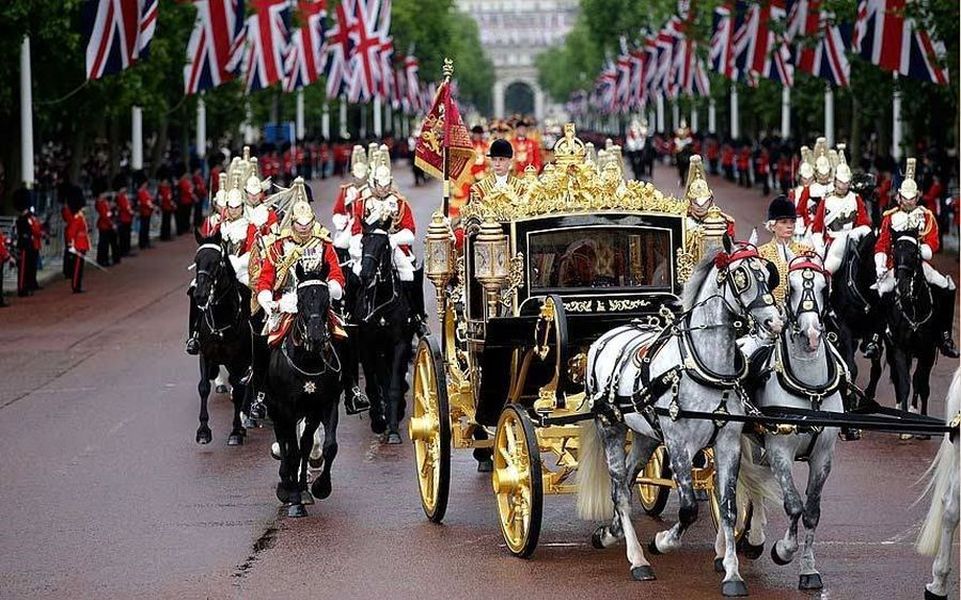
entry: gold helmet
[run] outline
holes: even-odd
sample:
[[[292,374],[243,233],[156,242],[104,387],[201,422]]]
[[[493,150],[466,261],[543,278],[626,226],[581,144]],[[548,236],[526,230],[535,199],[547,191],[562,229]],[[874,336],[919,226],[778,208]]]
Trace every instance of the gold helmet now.
[[[907,158],[904,178],[899,187],[898,193],[903,199],[910,200],[914,198],[918,195],[919,191],[915,178],[916,166],[916,158]]]
[[[239,208],[243,206],[243,195],[240,189],[235,188],[228,190],[225,194],[225,203],[227,208]]]
[[[316,219],[314,212],[308,201],[304,179],[299,176],[293,180],[292,189],[292,194],[291,219],[294,224],[305,227],[314,223]]]
[[[685,193],[685,199],[699,206],[706,204],[714,195],[708,185],[704,175],[703,161],[700,155],[695,154],[690,157],[690,163]]]

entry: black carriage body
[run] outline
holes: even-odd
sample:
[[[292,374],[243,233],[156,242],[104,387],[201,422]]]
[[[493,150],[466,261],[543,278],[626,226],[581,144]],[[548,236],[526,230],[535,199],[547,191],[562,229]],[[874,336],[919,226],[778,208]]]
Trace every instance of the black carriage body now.
[[[472,261],[475,234],[468,234],[464,255],[466,276],[465,311],[468,321],[468,336],[475,366],[480,366],[479,389],[475,390],[477,403],[476,422],[493,426],[509,397],[525,353],[532,351],[541,306],[547,297],[561,298],[565,317],[557,338],[563,347],[553,348],[545,359],[534,359],[523,377],[520,403],[532,401],[538,390],[557,374],[559,394],[582,392],[582,386],[568,379],[566,361],[583,351],[604,332],[633,320],[656,318],[662,307],[675,308],[684,285],[678,276],[678,249],[684,248],[684,217],[674,214],[608,211],[541,216],[501,224],[509,238],[511,255],[523,254],[523,281],[507,314],[485,319],[485,291],[475,277]]]

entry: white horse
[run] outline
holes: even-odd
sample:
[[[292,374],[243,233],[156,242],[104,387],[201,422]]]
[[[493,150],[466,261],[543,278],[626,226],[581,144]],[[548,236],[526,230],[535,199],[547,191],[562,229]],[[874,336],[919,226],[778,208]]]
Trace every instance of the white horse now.
[[[921,555],[936,556],[932,566],[932,582],[925,585],[925,600],[945,600],[948,596],[946,586],[952,563],[951,557],[955,536],[959,522],[959,452],[961,448],[958,431],[945,435],[937,455],[926,473],[930,478],[923,497],[933,490],[931,505],[918,537],[916,548]],[[961,367],[955,371],[946,400],[945,420],[956,424],[961,412]]]
[[[763,549],[766,518],[763,502],[765,498],[775,500],[781,499],[790,524],[787,532],[770,550],[775,564],[787,565],[801,550],[799,590],[815,590],[823,588],[821,577],[815,567],[813,544],[820,515],[821,492],[831,470],[838,428],[771,428],[765,429],[762,445],[758,447],[750,435],[744,438],[740,482],[752,506],[752,518],[744,550],[746,557],[757,558]],[[843,413],[841,391],[846,375],[843,359],[823,336],[828,290],[827,272],[816,257],[802,255],[789,262],[786,301],[787,325],[773,346],[768,347],[754,399],[760,408],[773,407]],[[796,460],[806,461],[810,468],[803,502],[794,481],[792,467]],[[720,532],[716,544],[716,556],[721,557],[723,548]],[[802,542],[798,542],[798,524],[800,520],[805,530]],[[758,454],[764,458],[761,462],[753,460]]]
[[[735,342],[739,329],[747,325],[772,337],[780,331],[782,322],[768,286],[770,270],[751,245],[743,245],[733,250],[725,239],[725,250],[711,255],[696,266],[684,290],[683,314],[662,329],[635,323],[610,330],[589,348],[586,393],[596,417],[581,427],[577,509],[582,518],[594,520],[611,519],[609,525],[600,527],[593,535],[594,547],[607,547],[624,537],[634,580],[654,580],[654,572],[645,557],[631,521],[631,493],[638,474],[662,440],[666,446],[680,497],[679,522],[668,530],[659,532],[648,548],[653,554],[665,553],[680,548],[682,534],[697,519],[698,507],[692,484],[692,462],[699,451],[713,444],[722,509],[722,524],[725,540],[723,595],[744,596],[748,590],[739,573],[734,538],[735,512],[735,486],[738,474],[742,423],[710,420],[712,414],[743,415],[741,383],[747,368]],[[626,457],[625,446],[628,429],[634,432],[630,455]],[[692,410],[709,418],[689,418]]]

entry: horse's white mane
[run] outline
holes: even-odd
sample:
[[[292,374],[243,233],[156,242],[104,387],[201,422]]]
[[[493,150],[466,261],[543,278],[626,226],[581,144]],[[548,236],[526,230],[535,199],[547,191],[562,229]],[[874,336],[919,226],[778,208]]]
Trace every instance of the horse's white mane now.
[[[685,284],[682,296],[682,306],[684,311],[690,310],[696,302],[701,289],[709,274],[713,268],[715,258],[722,249],[715,249],[709,251],[705,257],[695,266],[688,281]]]

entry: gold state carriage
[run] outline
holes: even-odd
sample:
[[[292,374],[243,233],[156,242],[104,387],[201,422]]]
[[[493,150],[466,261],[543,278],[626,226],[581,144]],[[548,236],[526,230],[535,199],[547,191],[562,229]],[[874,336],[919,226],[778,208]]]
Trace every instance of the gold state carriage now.
[[[635,319],[660,323],[669,318],[704,244],[722,236],[726,225],[717,209],[697,236],[687,230],[687,201],[664,195],[649,183],[624,180],[618,153],[603,154],[596,165],[569,123],[554,149],[555,163],[547,165],[539,177],[529,170],[521,187],[497,186],[480,201],[463,208],[464,252],[455,251],[452,233],[443,215],[435,213],[426,237],[425,274],[435,286],[441,326],[440,335],[423,338],[416,352],[413,380],[413,408],[408,430],[415,449],[416,470],[424,512],[431,521],[441,522],[446,512],[450,482],[452,448],[492,449],[492,480],[502,533],[511,553],[528,557],[536,547],[541,524],[543,494],[572,493],[576,488],[578,422],[588,417],[583,381],[587,347],[604,332]],[[672,484],[663,447],[655,453],[638,485],[643,508],[654,515],[662,510]],[[708,454],[704,468],[695,471],[696,486],[713,492],[713,465]]]

